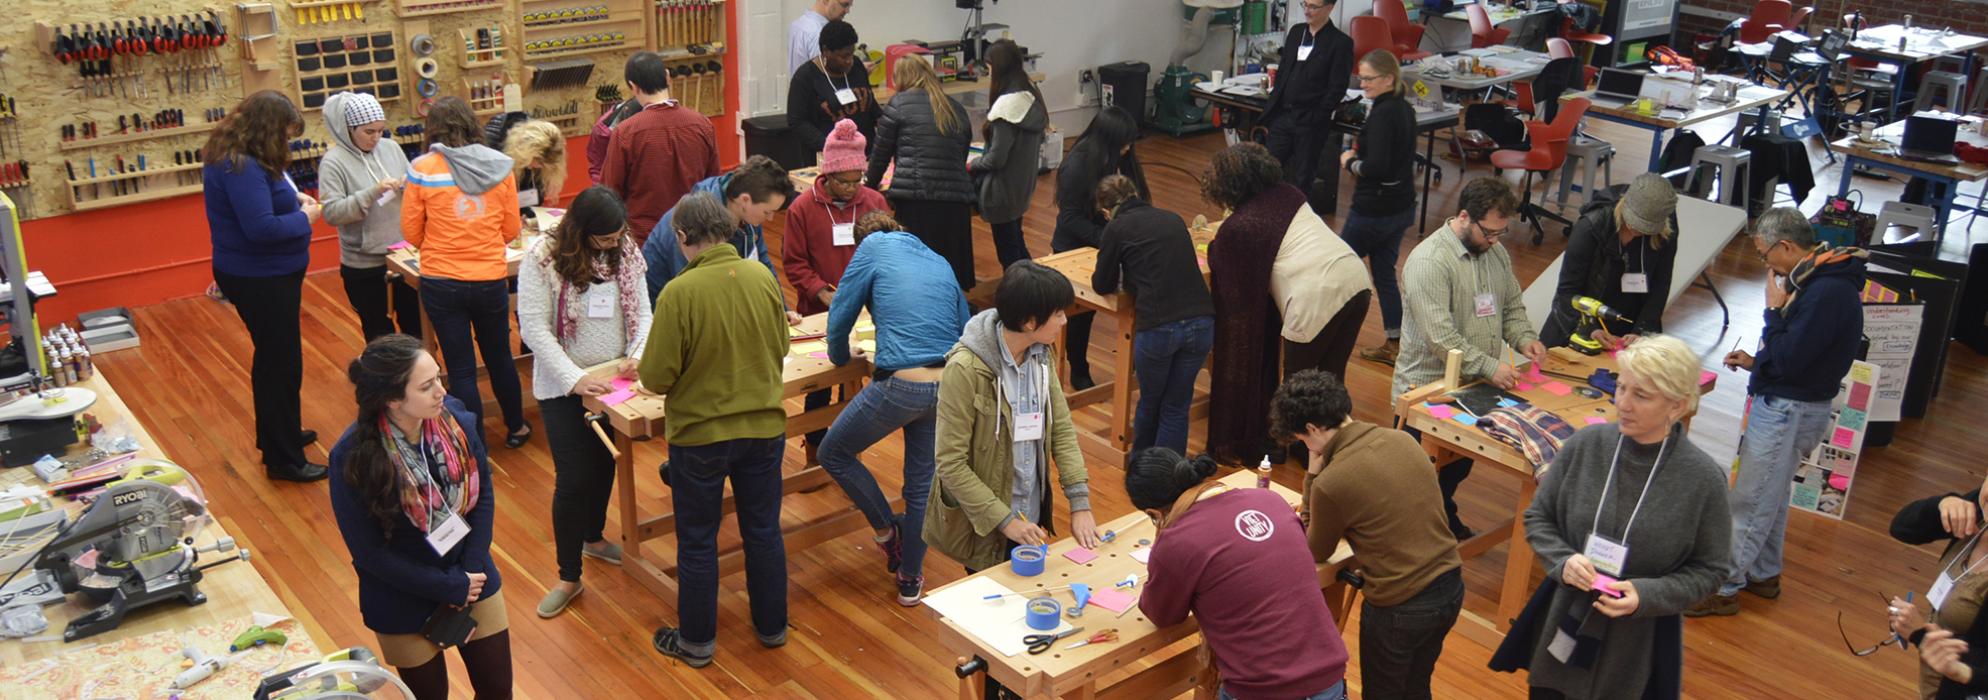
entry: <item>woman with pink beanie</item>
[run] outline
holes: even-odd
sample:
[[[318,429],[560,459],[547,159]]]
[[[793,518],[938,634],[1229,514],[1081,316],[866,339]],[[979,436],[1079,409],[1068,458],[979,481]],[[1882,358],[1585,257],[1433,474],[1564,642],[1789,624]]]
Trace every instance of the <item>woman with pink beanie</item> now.
[[[819,175],[812,186],[789,205],[781,246],[784,270],[797,295],[796,312],[805,315],[825,312],[856,249],[854,230],[855,222],[870,211],[890,211],[883,194],[863,184],[867,166],[866,139],[851,119],[838,120],[824,142]],[[830,391],[826,389],[808,394],[804,403],[809,410],[828,405]],[[807,434],[807,446],[818,445],[826,429]]]

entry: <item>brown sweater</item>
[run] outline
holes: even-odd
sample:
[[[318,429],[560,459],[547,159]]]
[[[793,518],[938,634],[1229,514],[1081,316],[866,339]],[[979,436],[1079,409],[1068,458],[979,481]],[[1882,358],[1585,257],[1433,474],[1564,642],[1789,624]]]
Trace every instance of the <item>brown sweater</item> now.
[[[1456,540],[1448,528],[1435,468],[1416,440],[1404,432],[1352,420],[1332,439],[1321,458],[1325,466],[1316,474],[1307,474],[1303,493],[1309,515],[1308,540],[1315,560],[1326,561],[1342,538],[1348,540],[1366,577],[1363,593],[1373,605],[1387,607],[1406,602],[1440,575],[1461,566]]]

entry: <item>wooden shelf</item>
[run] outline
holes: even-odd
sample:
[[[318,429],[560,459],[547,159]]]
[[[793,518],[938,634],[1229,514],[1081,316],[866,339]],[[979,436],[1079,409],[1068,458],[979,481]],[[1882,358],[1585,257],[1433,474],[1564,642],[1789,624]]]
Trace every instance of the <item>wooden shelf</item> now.
[[[589,20],[570,22],[559,22],[522,25],[526,33],[556,29],[566,29],[581,28],[643,21],[641,17],[620,18],[611,17],[603,19]]]
[[[76,200],[74,189],[70,190],[74,210],[81,211],[101,209],[203,192],[204,186],[201,182],[186,185],[125,195]]]
[[[364,4],[370,3],[375,0],[288,0],[287,4],[289,8],[300,9],[337,5]]]
[[[505,9],[505,4],[501,2],[479,2],[477,3],[429,9],[416,9],[403,4],[399,11],[398,16],[402,18],[422,17],[471,12],[499,10]]]
[[[67,181],[70,186],[88,185],[121,180],[127,180],[199,169],[204,167],[205,163],[192,163],[171,166],[157,167],[151,167],[146,169],[79,179]]]
[[[465,61],[461,67],[465,69],[470,69],[505,66],[508,62],[507,58],[500,57],[495,59],[479,61]]]
[[[640,50],[641,46],[639,41],[634,43],[625,41],[615,44],[554,51],[526,52],[526,59],[536,60],[561,58],[598,53],[624,51]]]
[[[58,143],[58,149],[65,152],[89,149],[125,143],[207,132],[214,128],[218,122],[199,123],[186,126],[110,135],[86,140],[80,140]]]

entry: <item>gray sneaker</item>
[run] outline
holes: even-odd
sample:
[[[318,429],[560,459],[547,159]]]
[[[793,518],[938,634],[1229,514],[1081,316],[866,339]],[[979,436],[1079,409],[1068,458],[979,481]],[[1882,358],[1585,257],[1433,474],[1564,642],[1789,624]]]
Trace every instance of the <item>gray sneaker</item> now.
[[[583,545],[582,554],[586,556],[595,558],[617,566],[623,565],[623,550],[619,545],[612,542],[604,540],[598,543]]]

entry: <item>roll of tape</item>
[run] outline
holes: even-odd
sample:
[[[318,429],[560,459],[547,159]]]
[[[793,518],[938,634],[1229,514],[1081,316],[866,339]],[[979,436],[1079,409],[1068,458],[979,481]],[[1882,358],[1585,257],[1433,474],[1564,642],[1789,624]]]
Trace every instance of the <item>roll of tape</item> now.
[[[426,117],[431,110],[434,103],[434,98],[424,98],[418,104],[416,108],[417,116]]]
[[[1045,568],[1046,552],[1046,547],[1037,545],[1018,545],[1012,550],[1010,562],[1011,569],[1017,576],[1030,577],[1042,574]]]
[[[1061,605],[1055,599],[1048,597],[1042,597],[1029,600],[1026,606],[1026,624],[1032,629],[1040,631],[1051,631],[1060,626]]]
[[[417,56],[427,56],[432,54],[435,50],[437,46],[436,41],[431,35],[425,34],[418,34],[411,39],[410,44],[410,48]]]
[[[432,58],[420,58],[415,63],[415,69],[418,75],[423,78],[433,78],[439,73],[439,66],[437,61]]]
[[[424,98],[432,98],[438,94],[439,90],[439,84],[433,79],[424,78],[418,81],[416,85],[416,92]]]

